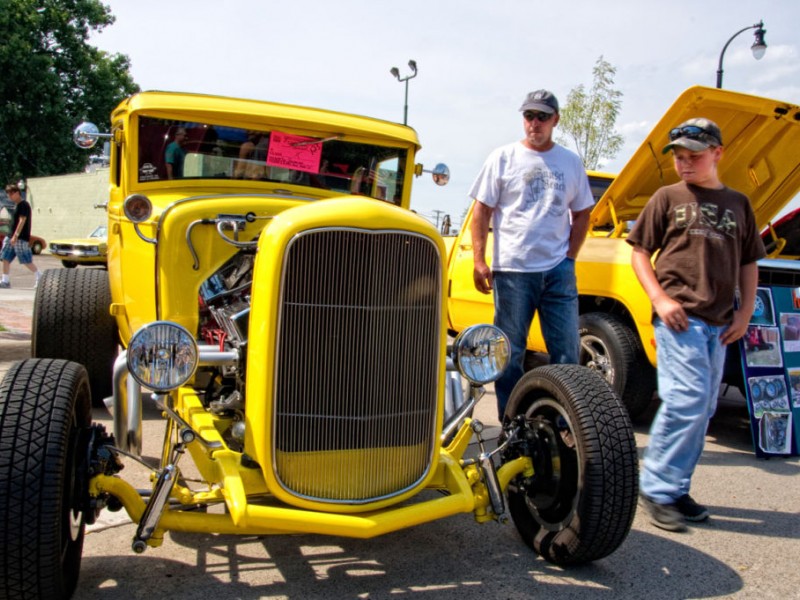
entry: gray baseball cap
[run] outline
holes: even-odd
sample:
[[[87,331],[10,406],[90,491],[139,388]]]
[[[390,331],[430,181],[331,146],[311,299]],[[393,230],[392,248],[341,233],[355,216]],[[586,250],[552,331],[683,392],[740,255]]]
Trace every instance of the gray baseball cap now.
[[[559,112],[558,100],[552,92],[541,89],[528,94],[519,110],[521,112],[529,110],[536,110],[551,114]]]
[[[666,153],[676,146],[683,147],[695,152],[703,151],[709,147],[715,147],[722,146],[722,139],[720,130],[716,123],[706,118],[694,118],[686,121],[669,132],[670,143],[663,148],[662,153]]]

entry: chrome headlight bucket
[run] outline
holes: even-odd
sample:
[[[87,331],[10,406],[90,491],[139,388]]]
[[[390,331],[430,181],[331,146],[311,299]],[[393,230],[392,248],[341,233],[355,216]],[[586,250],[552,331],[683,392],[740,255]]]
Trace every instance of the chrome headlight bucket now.
[[[142,387],[158,392],[166,392],[179,387],[188,381],[193,376],[198,364],[198,347],[193,335],[183,326],[167,321],[158,321],[144,326],[133,335],[127,349],[127,364],[129,373]]]
[[[463,376],[473,384],[481,385],[495,381],[502,375],[508,364],[510,356],[510,342],[505,333],[493,325],[482,324],[471,326],[460,333],[453,344],[452,353],[452,359]]]

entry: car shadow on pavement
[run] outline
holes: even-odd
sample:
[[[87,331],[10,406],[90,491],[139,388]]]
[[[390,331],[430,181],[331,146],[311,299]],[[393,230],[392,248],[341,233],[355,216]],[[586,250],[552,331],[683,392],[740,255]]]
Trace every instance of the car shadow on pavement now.
[[[683,538],[668,539],[633,530],[621,549],[609,557],[586,566],[559,568],[537,557],[519,540],[512,524],[504,527],[492,524],[454,528],[452,518],[372,540],[310,536],[240,537],[236,536],[170,533],[170,541],[192,549],[195,565],[156,555],[168,553],[158,549],[145,556],[119,556],[85,557],[77,597],[116,600],[145,597],[146,590],[157,589],[165,597],[177,593],[180,598],[250,599],[261,598],[394,598],[411,595],[439,599],[498,598],[574,598],[645,597],[650,600],[715,597],[736,593],[744,584],[735,570],[706,554],[681,543]]]

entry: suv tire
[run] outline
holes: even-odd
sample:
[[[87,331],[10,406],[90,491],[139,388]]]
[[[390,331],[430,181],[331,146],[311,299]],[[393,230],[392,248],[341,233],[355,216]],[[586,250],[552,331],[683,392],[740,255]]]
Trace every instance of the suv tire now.
[[[618,317],[607,313],[587,313],[580,316],[579,329],[581,344],[579,362],[600,374],[612,387],[621,399],[633,420],[645,412],[651,403],[656,386],[655,371],[647,359],[638,336],[635,331]]]

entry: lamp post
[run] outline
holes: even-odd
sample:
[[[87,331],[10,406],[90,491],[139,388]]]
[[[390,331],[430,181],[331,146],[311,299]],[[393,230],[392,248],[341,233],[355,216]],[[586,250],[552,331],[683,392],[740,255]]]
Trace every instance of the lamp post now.
[[[764,55],[767,45],[764,38],[766,31],[763,27],[763,20],[758,23],[744,28],[736,32],[727,42],[724,46],[720,54],[718,66],[716,84],[716,88],[722,88],[723,64],[723,58],[726,50],[730,43],[740,34],[750,29],[755,29],[754,35],[755,40],[751,47],[753,55],[756,60],[760,60]]]
[[[400,73],[398,67],[392,67],[390,71],[391,74],[396,77],[399,82],[405,82],[405,91],[404,114],[403,124],[407,126],[408,106],[408,81],[417,76],[417,65],[415,60],[409,60],[408,65],[412,71],[412,73],[402,78],[400,77]]]

